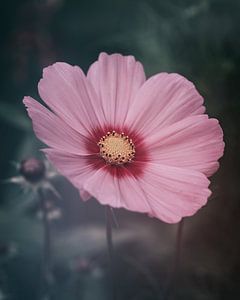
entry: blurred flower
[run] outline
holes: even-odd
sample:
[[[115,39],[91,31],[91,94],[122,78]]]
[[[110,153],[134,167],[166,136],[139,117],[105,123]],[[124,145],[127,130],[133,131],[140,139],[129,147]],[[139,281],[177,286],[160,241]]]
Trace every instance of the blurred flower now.
[[[70,262],[70,269],[73,271],[83,273],[88,273],[92,269],[92,265],[90,260],[88,258],[78,257],[76,258]]]
[[[39,182],[43,180],[45,176],[45,168],[46,170],[44,163],[40,160],[38,160],[34,158],[30,158],[21,162],[19,170],[19,172],[26,180],[27,181],[33,184]]]
[[[52,148],[44,150],[48,158],[59,171],[68,178],[80,191],[82,198],[86,200],[92,195],[103,204],[107,204],[113,207],[123,207],[132,211],[143,212],[170,223],[178,222],[182,217],[192,215],[206,203],[210,194],[208,178],[218,169],[218,159],[222,156],[224,147],[222,131],[217,119],[209,119],[205,112],[202,98],[192,83],[179,74],[160,73],[146,80],[142,65],[131,56],[123,56],[119,54],[108,55],[103,52],[96,63],[92,64],[86,77],[79,67],[63,63],[57,63],[44,69],[43,76],[39,83],[39,93],[51,111],[30,97],[25,97],[24,102],[32,119],[36,136]]]
[[[56,220],[62,217],[62,212],[60,208],[56,206],[54,202],[49,200],[46,200],[45,202],[45,206],[48,220],[53,221],[51,220]],[[41,219],[43,218],[43,211],[42,209],[38,209],[37,213],[37,217]]]
[[[101,278],[103,275],[103,271],[101,267],[88,258],[84,257],[77,257],[70,262],[70,269],[74,272],[82,274],[90,274],[92,277],[97,278]]]
[[[24,160],[20,163],[15,163],[19,175],[9,178],[5,182],[18,184],[26,192],[30,191],[36,193],[40,187],[41,188],[51,190],[57,197],[61,197],[56,190],[50,182],[50,179],[58,175],[54,170],[52,170],[48,162],[44,161],[34,158],[29,158]]]

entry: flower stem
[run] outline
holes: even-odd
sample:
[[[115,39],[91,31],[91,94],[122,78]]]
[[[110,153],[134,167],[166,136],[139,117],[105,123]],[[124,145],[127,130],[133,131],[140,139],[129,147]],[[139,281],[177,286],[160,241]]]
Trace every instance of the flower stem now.
[[[53,282],[52,268],[51,255],[51,236],[50,223],[48,218],[48,214],[45,195],[41,188],[38,192],[40,204],[43,216],[43,272],[44,282],[45,294],[49,294],[50,287]]]
[[[108,251],[109,256],[110,274],[112,294],[112,300],[116,300],[116,287],[115,278],[114,259],[114,253],[112,237],[112,212],[110,207],[108,206],[106,206],[106,212],[105,210],[106,218],[106,235]]]
[[[174,263],[173,274],[175,274],[175,278],[178,275],[180,263],[181,256],[182,244],[183,229],[184,223],[184,219],[183,219],[179,222],[178,226],[176,239],[175,254]]]
[[[171,297],[172,292],[175,290],[175,286],[177,281],[181,259],[182,242],[183,232],[184,223],[184,219],[182,219],[178,224],[177,232],[176,234],[175,251],[174,255],[173,264],[172,270],[170,274],[170,277],[166,285],[166,291],[164,299],[167,300],[169,300]]]

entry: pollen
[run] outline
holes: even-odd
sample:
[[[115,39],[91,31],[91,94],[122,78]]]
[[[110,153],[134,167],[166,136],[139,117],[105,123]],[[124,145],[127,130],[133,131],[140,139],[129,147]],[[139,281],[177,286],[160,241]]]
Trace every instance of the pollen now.
[[[114,131],[110,132],[109,132],[104,136],[102,137],[98,143],[98,145],[100,149],[100,155],[106,162],[107,163],[114,165],[121,165],[132,162],[134,158],[135,154],[135,147],[133,141],[127,136],[123,133],[118,133]]]

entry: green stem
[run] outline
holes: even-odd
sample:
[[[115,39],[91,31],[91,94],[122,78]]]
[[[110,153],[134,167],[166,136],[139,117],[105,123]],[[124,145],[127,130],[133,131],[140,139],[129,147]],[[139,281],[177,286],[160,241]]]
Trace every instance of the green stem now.
[[[108,251],[109,259],[110,270],[110,274],[112,294],[112,300],[116,300],[116,287],[115,278],[114,259],[114,251],[112,237],[112,212],[110,207],[108,206],[106,206],[106,212],[105,210],[106,216],[106,235]]]
[[[44,283],[45,289],[47,294],[49,294],[50,287],[53,281],[52,269],[51,252],[51,236],[50,223],[48,217],[48,213],[45,196],[42,190],[40,188],[38,192],[39,197],[40,205],[43,215],[43,267]]]
[[[179,272],[179,269],[181,261],[182,243],[183,231],[184,223],[184,219],[182,219],[178,224],[178,226],[176,236],[175,250],[173,264],[172,271],[170,272],[170,276],[168,281],[166,284],[166,290],[164,299],[167,300],[169,300],[171,297],[172,293],[175,289]]]
[[[179,268],[181,260],[182,242],[183,231],[184,223],[184,219],[183,219],[179,222],[178,226],[176,239],[175,254],[174,265],[173,274],[175,274],[175,278],[176,277],[179,271]]]

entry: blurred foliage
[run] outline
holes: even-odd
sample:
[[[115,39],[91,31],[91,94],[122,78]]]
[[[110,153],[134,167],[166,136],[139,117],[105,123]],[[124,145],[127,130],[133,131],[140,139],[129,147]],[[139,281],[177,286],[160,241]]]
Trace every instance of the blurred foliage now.
[[[34,136],[22,102],[23,95],[30,95],[39,99],[37,92],[37,82],[41,76],[42,68],[56,61],[63,61],[79,65],[86,71],[101,51],[132,54],[142,62],[148,76],[161,71],[179,72],[194,82],[204,98],[209,115],[219,118],[225,134],[226,150],[220,169],[212,182],[213,198],[195,217],[186,220],[180,275],[176,286],[171,295],[171,299],[239,299],[240,265],[239,255],[240,247],[239,231],[240,227],[239,181],[240,111],[240,91],[239,87],[240,69],[240,2],[235,0],[118,0],[114,1],[44,0],[20,1],[14,0],[1,2],[1,30],[0,117],[1,153],[0,158],[1,180],[16,175],[16,170],[11,166],[10,161],[19,161],[30,156],[42,157],[37,150],[42,146]],[[54,268],[55,281],[52,293],[53,300],[75,300],[110,299],[108,270],[104,228],[104,210],[93,200],[82,204],[75,189],[62,178],[53,183],[62,196],[58,203],[63,213],[62,219],[52,221]],[[121,227],[114,232],[119,299],[140,300],[163,299],[162,294],[172,262],[176,225],[168,225],[141,215],[120,210],[116,212]],[[25,300],[41,299],[42,277],[41,273],[42,249],[42,222],[36,216],[37,198],[32,194],[24,195],[14,186],[1,185],[0,212],[0,299]]]

